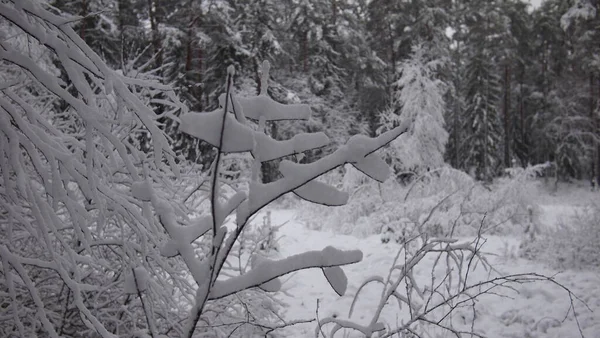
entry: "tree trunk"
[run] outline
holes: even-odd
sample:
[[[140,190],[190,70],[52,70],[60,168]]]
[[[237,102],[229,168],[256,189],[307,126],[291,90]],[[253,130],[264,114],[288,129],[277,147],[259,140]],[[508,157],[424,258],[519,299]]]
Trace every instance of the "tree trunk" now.
[[[308,73],[308,63],[309,51],[308,36],[309,32],[307,28],[303,33],[302,36],[301,47],[303,71],[305,74]],[[308,15],[307,7],[305,5],[303,8],[303,13],[304,17],[307,17]]]
[[[187,79],[192,86],[190,89],[191,94],[195,100],[194,106],[190,108],[198,111],[202,111],[202,90],[200,84],[202,81],[202,61],[203,56],[200,41],[196,47],[198,49],[196,61],[194,66],[194,34],[196,27],[201,27],[202,17],[201,7],[203,2],[200,0],[195,10],[194,2],[197,0],[189,0],[188,6],[189,14],[189,23],[187,31],[186,50],[186,57],[185,70]]]
[[[456,104],[455,111],[453,118],[453,125],[454,133],[453,137],[454,141],[454,167],[459,169],[460,165],[460,160],[459,156],[460,152],[460,132],[461,128],[460,124],[461,104],[461,100],[460,102],[462,87],[461,78],[459,74],[456,74],[456,96],[455,100]],[[460,67],[461,61],[460,41],[456,41],[456,45],[457,61],[458,67]]]
[[[88,14],[88,4],[87,0],[83,0],[81,3],[81,17],[83,18],[80,22],[80,27],[79,34],[81,38],[81,39],[85,41],[85,31],[87,27],[86,22],[87,22],[86,17]]]
[[[594,84],[595,80],[594,78],[594,74],[590,72],[589,77],[589,110],[590,130],[592,135],[596,134],[596,128],[594,125],[595,119],[594,115],[595,107],[594,96],[595,98]],[[596,142],[592,138],[590,146],[592,158],[591,165],[591,172],[590,179],[592,180],[596,178],[597,170],[596,165],[597,155],[595,150],[596,148]],[[600,170],[597,171],[600,172]]]
[[[162,53],[160,33],[158,27],[159,24],[156,12],[157,5],[155,0],[147,0],[148,6],[148,14],[149,16],[152,35],[152,39],[153,51],[155,58],[155,67],[159,68],[163,65],[162,58]]]
[[[542,105],[542,111],[548,111],[548,97],[549,89],[547,77],[548,65],[548,55],[547,57],[548,49],[548,45],[545,41],[543,46],[542,65],[542,92],[543,96]],[[555,153],[554,160],[556,163],[556,168],[557,172],[556,175],[558,181],[559,174],[558,172],[559,168],[560,154],[550,149],[548,145],[541,147],[541,153],[534,159],[538,160],[545,157],[547,161],[550,161],[553,153]]]
[[[504,127],[504,163],[506,168],[511,167],[510,158],[510,141],[511,137],[510,118],[510,104],[511,106],[510,97],[510,66],[507,60],[504,67],[504,101],[503,105]]]
[[[121,68],[125,73],[125,61],[127,58],[125,51],[126,42],[125,41],[125,15],[124,11],[125,9],[124,0],[118,0],[117,6],[118,14],[117,16],[118,18],[117,24],[119,32],[120,52],[120,56]]]
[[[198,100],[198,108],[197,106],[198,111],[202,111],[203,107],[202,103],[203,89],[202,85],[203,77],[204,66],[203,63],[203,50],[201,46],[200,47],[199,45],[197,55],[198,53],[198,59],[196,69],[197,67],[197,83],[195,87],[196,92],[196,96]]]
[[[303,72],[306,73],[308,72],[308,31],[306,31],[303,36],[302,47],[303,68]]]
[[[189,14],[189,20],[187,32],[186,51],[186,57],[185,70],[188,74],[192,69],[192,61],[193,47],[192,49],[193,35],[194,27],[197,19],[194,15],[193,6],[193,0],[189,0],[188,6]]]
[[[526,124],[525,118],[524,95],[523,88],[524,84],[525,68],[524,65],[520,75],[519,98],[519,105],[520,127],[521,145],[523,153],[522,156],[522,163],[521,163],[523,167],[527,166],[530,161],[529,156],[529,152],[527,136],[525,122]]]
[[[595,105],[596,129],[596,135],[600,137],[600,76],[598,76],[597,81],[597,93]],[[600,144],[598,144],[597,147],[597,167],[600,168]],[[596,181],[597,186],[600,181],[600,170],[595,174],[597,174]]]
[[[331,0],[332,18],[332,22],[334,26],[337,24],[337,0]]]

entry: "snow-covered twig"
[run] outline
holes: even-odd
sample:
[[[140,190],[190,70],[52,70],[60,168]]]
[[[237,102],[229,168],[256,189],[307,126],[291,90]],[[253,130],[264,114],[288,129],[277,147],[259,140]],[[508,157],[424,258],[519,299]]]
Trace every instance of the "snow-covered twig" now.
[[[191,337],[207,300],[220,298],[258,285],[269,290],[278,290],[281,284],[276,278],[298,270],[310,268],[323,268],[324,274],[337,293],[344,293],[346,286],[345,276],[338,266],[361,261],[362,255],[359,251],[345,252],[327,248],[320,252],[309,252],[277,261],[263,261],[241,276],[231,277],[226,281],[217,280],[233,247],[253,215],[282,195],[291,192],[312,202],[337,205],[345,203],[347,197],[334,188],[313,180],[333,169],[348,163],[377,180],[384,181],[389,171],[387,164],[373,153],[406,131],[407,125],[402,125],[385,133],[374,139],[370,139],[363,136],[354,136],[343,146],[335,152],[313,163],[299,164],[285,160],[280,163],[279,169],[283,176],[280,180],[265,184],[258,181],[258,172],[262,162],[295,154],[302,151],[321,147],[329,141],[322,135],[296,137],[288,141],[273,141],[260,132],[256,132],[247,126],[245,115],[259,121],[259,129],[267,120],[274,121],[292,118],[308,118],[309,108],[301,105],[287,106],[274,102],[266,94],[269,65],[266,61],[263,66],[262,92],[256,98],[238,99],[230,92],[232,71],[228,71],[227,90],[223,104],[223,111],[185,115],[181,118],[184,132],[204,140],[217,148],[217,158],[215,168],[219,167],[222,152],[251,152],[255,158],[251,183],[248,193],[239,191],[222,205],[217,199],[218,171],[213,169],[211,207],[213,246],[209,257],[200,263],[190,250],[190,240],[183,235],[184,229],[175,225],[173,221],[165,222],[170,216],[164,215],[161,219],[166,230],[173,238],[174,251],[182,255],[199,287],[187,330],[187,337]],[[235,210],[237,228],[226,239],[222,221]],[[159,201],[154,205],[162,211]]]
[[[348,329],[360,332],[369,338],[378,331],[377,337],[392,337],[403,332],[410,332],[416,336],[421,336],[417,331],[417,323],[435,326],[458,337],[465,334],[483,337],[475,331],[473,322],[470,330],[466,331],[456,328],[447,320],[454,311],[468,304],[474,309],[476,299],[485,294],[506,297],[495,290],[506,289],[510,291],[518,292],[513,285],[536,282],[551,282],[566,291],[570,299],[570,309],[574,315],[582,337],[583,335],[574,305],[576,299],[592,310],[568,288],[555,280],[555,278],[533,273],[524,273],[495,277],[469,284],[469,273],[478,262],[491,269],[480,249],[486,240],[478,236],[473,242],[460,243],[451,239],[431,239],[423,242],[414,253],[409,253],[409,241],[403,245],[395,259],[386,278],[375,276],[366,279],[357,290],[349,312],[350,317],[362,290],[367,285],[375,282],[381,284],[382,290],[379,304],[372,315],[369,325],[359,325],[352,321],[332,317],[320,319],[315,330],[317,338],[322,331],[322,327],[327,324],[334,324],[330,337],[342,329]],[[398,301],[400,308],[403,304],[408,307],[410,316],[394,328],[385,330],[385,326],[379,322],[383,308],[389,305],[392,297]],[[431,283],[421,291],[411,273],[425,257],[431,254],[437,255],[433,265]],[[446,255],[446,271],[442,279],[436,283],[434,273],[443,255]],[[405,253],[405,262],[401,265],[395,265],[401,251]],[[405,295],[398,295],[402,283],[405,287]],[[458,283],[452,283],[452,276],[458,275]],[[400,270],[400,275],[392,275],[393,270]],[[412,298],[421,299],[423,303],[417,301]]]

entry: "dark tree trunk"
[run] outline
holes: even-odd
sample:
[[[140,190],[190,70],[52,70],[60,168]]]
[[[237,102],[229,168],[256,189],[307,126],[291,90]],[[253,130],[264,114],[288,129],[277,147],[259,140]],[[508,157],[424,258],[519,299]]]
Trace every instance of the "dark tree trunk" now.
[[[303,72],[306,73],[308,72],[308,31],[306,31],[303,36],[302,41],[302,56],[303,68]]]
[[[83,18],[80,23],[79,36],[80,34],[81,39],[85,41],[85,31],[87,27],[87,22],[86,17],[88,14],[88,4],[87,0],[83,0],[81,3],[81,17]]]
[[[198,47],[198,60],[196,68],[197,68],[197,84],[195,85],[196,95],[198,102],[198,110],[202,112],[203,107],[202,103],[203,89],[202,84],[201,86],[203,79],[203,66],[204,68],[203,61],[203,51],[202,47]]]
[[[332,22],[334,26],[337,24],[337,0],[331,0],[332,18]]]
[[[197,19],[194,15],[193,10],[193,1],[195,0],[190,0],[188,4],[189,16],[189,22],[187,31],[186,50],[186,59],[185,68],[187,74],[192,70],[193,41],[193,37],[194,27]]]
[[[148,6],[148,14],[149,16],[152,35],[152,39],[153,51],[155,58],[155,64],[156,68],[161,68],[163,63],[162,60],[162,55],[161,40],[160,33],[158,29],[159,22],[156,13],[156,9],[158,5],[155,0],[147,0]]]
[[[461,127],[460,123],[461,105],[460,96],[461,98],[462,85],[460,75],[457,74],[456,89],[456,96],[455,100],[456,104],[455,111],[453,117],[453,125],[454,152],[453,156],[454,164],[454,168],[460,168],[460,135]],[[457,45],[457,63],[460,68],[461,60],[460,41],[456,41]]]
[[[202,87],[199,85],[202,81],[203,54],[201,45],[199,40],[196,47],[197,49],[197,58],[194,63],[194,34],[196,27],[200,27],[202,22],[202,13],[199,12],[202,5],[201,0],[200,0],[196,10],[194,4],[195,0],[189,0],[188,6],[189,14],[189,23],[187,32],[186,49],[186,56],[185,71],[189,82],[193,87],[189,89],[191,94],[195,100],[193,110],[202,111]]]
[[[595,105],[596,125],[596,135],[600,137],[600,76],[598,76],[597,81],[597,93]],[[598,144],[597,147],[597,167],[600,168],[600,144]],[[597,174],[596,181],[597,185],[600,181],[600,170],[595,174]]]
[[[525,69],[524,65],[520,75],[519,98],[519,108],[520,126],[521,146],[523,154],[522,155],[522,165],[525,167],[530,162],[529,155],[529,149],[527,136],[526,129],[527,131],[526,125],[523,88],[524,84]]]
[[[593,136],[596,132],[596,128],[594,125],[594,121],[596,120],[594,116],[595,107],[594,96],[595,98],[594,83],[595,81],[593,73],[589,73],[589,108],[590,130]],[[592,179],[596,178],[597,172],[596,164],[597,156],[595,149],[596,149],[596,143],[593,138],[591,141],[591,149],[592,149],[591,153],[592,157],[591,166],[591,173],[590,178]],[[600,170],[597,171],[600,172]]]
[[[511,137],[510,114],[510,107],[511,103],[510,92],[510,66],[507,60],[504,69],[504,101],[503,105],[504,127],[504,163],[507,168],[511,166],[510,159],[510,143]]]

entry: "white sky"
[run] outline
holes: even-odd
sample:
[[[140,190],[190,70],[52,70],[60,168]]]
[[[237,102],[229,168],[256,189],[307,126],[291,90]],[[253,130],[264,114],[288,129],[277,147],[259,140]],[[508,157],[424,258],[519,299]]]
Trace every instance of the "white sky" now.
[[[531,4],[533,8],[529,8],[531,9],[529,10],[538,8],[540,5],[544,0],[524,0]],[[449,38],[450,37],[452,36],[454,32],[451,28],[447,28],[446,30],[446,34]]]
[[[532,5],[535,8],[539,7],[539,6],[542,1],[543,0],[529,0],[529,1]]]

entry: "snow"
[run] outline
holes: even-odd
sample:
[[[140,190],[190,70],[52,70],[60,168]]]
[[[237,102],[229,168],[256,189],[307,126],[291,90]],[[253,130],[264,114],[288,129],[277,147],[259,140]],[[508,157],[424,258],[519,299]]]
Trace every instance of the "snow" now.
[[[142,266],[140,266],[135,268],[126,275],[124,283],[124,292],[130,294],[136,294],[147,290],[149,286],[150,282],[150,276],[147,270]]]
[[[540,216],[540,222],[545,225],[555,228],[562,225],[569,225],[571,218],[584,211],[586,206],[598,199],[598,193],[591,190],[589,181],[577,181],[570,184],[561,183],[555,188],[553,184],[547,185],[541,185],[532,193],[537,196],[537,202],[541,210]]]
[[[301,198],[308,201],[319,204],[331,206],[341,206],[346,204],[349,198],[349,194],[345,192],[340,191],[333,187],[318,181],[311,181],[306,184],[294,190],[294,193]]]
[[[277,141],[262,133],[256,133],[255,135],[258,147],[257,150],[259,153],[257,157],[261,159],[261,161],[268,161],[303,152],[309,150],[323,147],[329,144],[330,142],[329,138],[322,132],[316,133],[304,133],[298,134],[288,140],[281,141]]]
[[[323,132],[315,133],[307,133],[299,134],[288,140],[278,141],[273,139],[261,132],[257,132],[239,122],[234,116],[228,114],[226,122],[226,128],[225,132],[226,136],[223,140],[222,151],[226,153],[235,153],[252,151],[257,153],[255,155],[263,161],[268,161],[314,149],[326,146],[330,142],[328,137]],[[217,147],[220,141],[220,128],[215,128],[222,123],[223,115],[223,109],[218,109],[211,112],[203,113],[193,113],[187,114],[181,117],[182,124],[181,129],[183,132],[207,142],[213,146]],[[257,144],[256,150],[254,150],[254,144],[255,140]],[[242,107],[246,104],[242,102]],[[243,109],[244,114],[247,109]]]
[[[173,257],[179,254],[179,252],[177,248],[177,244],[174,240],[169,240],[169,241],[162,246],[161,246],[160,250],[160,254],[165,257]]]
[[[352,164],[359,170],[368,176],[382,183],[388,178],[390,173],[390,169],[386,162],[378,156],[374,154],[372,154]]]
[[[132,196],[137,199],[141,200],[142,201],[149,201],[151,200],[152,192],[152,188],[149,182],[147,181],[142,181],[140,182],[134,182],[131,187]]]
[[[542,4],[540,3],[544,0],[529,0],[529,2],[532,6],[534,9],[539,7]]]
[[[247,98],[236,98],[244,108],[244,113],[246,117],[257,121],[264,116],[267,121],[298,120],[308,120],[311,114],[310,106],[303,104],[289,104],[285,105],[277,102],[265,95]],[[219,101],[222,107],[225,103],[225,96],[224,94],[219,97]],[[233,113],[233,108],[231,108],[231,112]],[[228,106],[233,107],[230,103]]]
[[[573,21],[582,20],[588,20],[593,19],[596,15],[596,8],[592,3],[585,1],[578,0],[561,18],[560,23],[562,29],[566,31],[569,28]]]
[[[363,256],[361,250],[341,250],[328,246],[320,250],[307,251],[293,255],[280,260],[263,260],[256,263],[249,272],[240,276],[230,278],[226,280],[217,280],[210,294],[210,299],[218,299],[255,286],[264,286],[268,282],[292,272],[310,268],[329,267],[352,264],[361,260]],[[333,284],[339,291],[341,284],[338,272]]]
[[[335,266],[337,267],[323,268],[322,270],[324,275],[331,286],[334,290],[339,296],[343,296],[347,290],[348,280],[342,268]]]
[[[221,128],[219,128],[223,119],[223,109],[217,109],[211,112],[201,113],[193,113],[187,114],[181,117],[181,131],[195,137],[207,142],[213,146],[218,147],[220,142],[220,134]],[[252,150],[254,131],[249,127],[245,126],[240,123],[232,116],[228,113],[226,123],[226,135],[228,136],[223,138],[223,143],[220,148],[224,152],[229,153],[246,152]]]
[[[323,278],[322,272],[314,269],[298,271],[295,277],[284,282],[282,286],[283,293],[277,293],[277,298],[286,303],[283,317],[287,320],[314,318],[319,302],[319,319],[334,315],[339,319],[346,319],[358,326],[366,327],[381,295],[381,287],[375,282],[364,287],[350,319],[348,313],[358,287],[370,276],[386,276],[399,247],[397,243],[382,244],[379,236],[372,236],[364,239],[321,231],[310,230],[295,220],[295,210],[272,210],[273,224],[289,222],[278,230],[282,235],[280,242],[281,250],[279,254],[284,257],[294,255],[309,250],[322,250],[328,247],[335,247],[343,250],[362,249],[364,256],[361,262],[345,266],[344,270],[347,277],[347,290],[341,298],[330,287],[344,284],[340,272],[329,273],[331,278]],[[501,291],[512,299],[489,296],[483,296],[477,304],[475,331],[489,337],[580,337],[572,312],[566,317],[570,305],[568,295],[556,285],[540,282],[516,286],[518,293]],[[597,315],[600,310],[600,275],[593,272],[566,271],[557,275],[555,279],[570,288],[588,304],[596,313],[589,312],[580,302],[575,304],[584,335],[593,338],[600,334],[600,320]],[[560,272],[542,266],[538,263],[514,257],[520,239],[509,237],[486,236],[487,241],[482,250],[490,254],[489,260],[498,270],[497,274],[535,272],[551,276]],[[405,305],[400,312],[396,303],[384,309],[380,321],[387,326],[394,327],[402,318],[397,316],[407,315]],[[300,337],[315,336],[316,323],[299,324],[286,329],[281,333],[285,336]],[[415,272],[414,276],[417,283],[426,283],[431,280],[431,272],[434,262],[433,257],[426,257],[423,263]],[[454,324],[469,329],[469,320],[473,315],[471,308],[457,310],[452,320]],[[486,279],[494,274],[477,266],[468,277],[474,281]],[[322,328],[327,335],[334,328],[332,324],[328,324]],[[347,337],[361,337],[355,331]]]
[[[337,206],[345,205],[347,203],[349,196],[348,194],[326,184],[318,181],[311,181],[306,184],[294,190],[294,193],[298,196],[310,202],[326,205]],[[293,169],[288,165],[284,165],[279,168],[281,173],[284,177],[293,175]]]
[[[267,96],[268,84],[270,65],[270,64],[268,60],[264,60],[262,65],[261,68],[261,74],[262,72],[261,79],[261,91],[259,95],[262,96]]]

